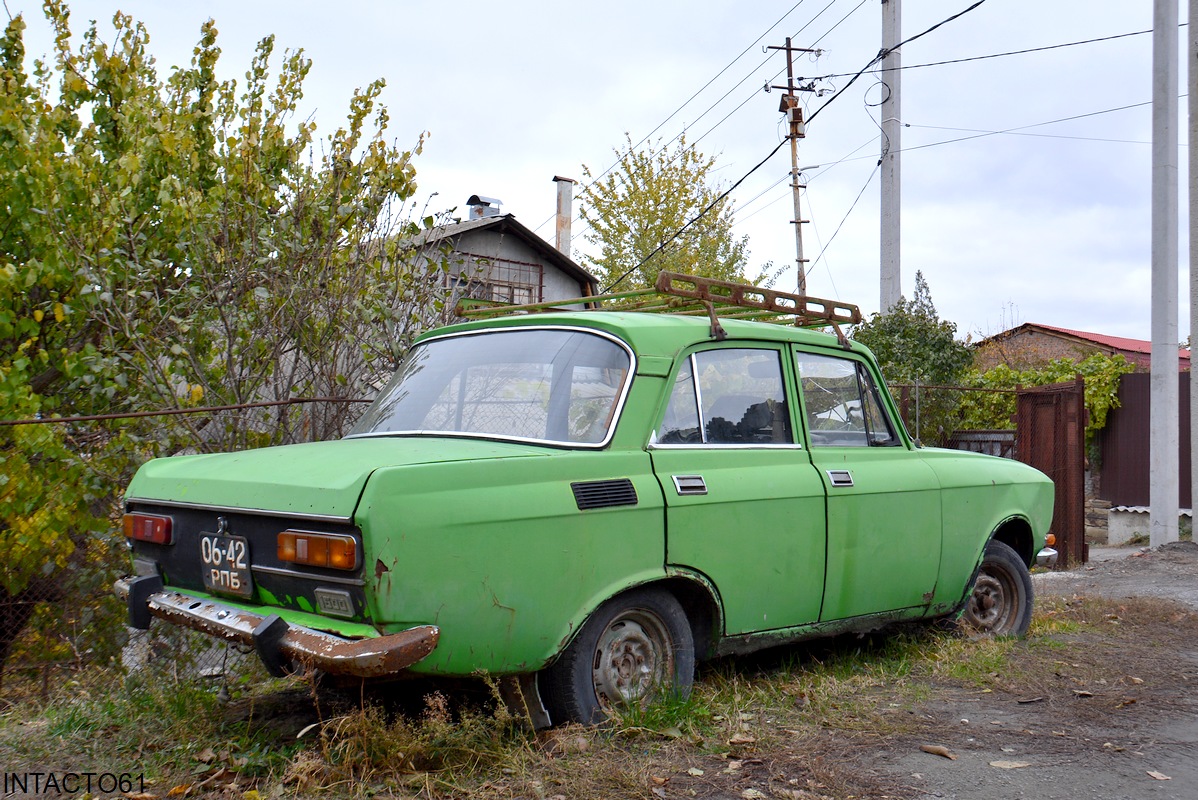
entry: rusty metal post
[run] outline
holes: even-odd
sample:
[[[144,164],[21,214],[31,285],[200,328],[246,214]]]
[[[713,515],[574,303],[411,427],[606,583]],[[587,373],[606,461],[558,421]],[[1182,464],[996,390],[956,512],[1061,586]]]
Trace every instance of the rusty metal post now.
[[[556,230],[555,245],[556,249],[569,259],[571,252],[572,198],[573,188],[575,183],[573,179],[556,176],[552,179],[557,185],[556,222]]]

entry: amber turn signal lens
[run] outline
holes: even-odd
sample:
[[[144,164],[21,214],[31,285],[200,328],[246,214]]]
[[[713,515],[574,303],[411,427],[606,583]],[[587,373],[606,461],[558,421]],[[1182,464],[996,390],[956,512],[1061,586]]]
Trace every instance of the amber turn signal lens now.
[[[1055,534],[1049,533],[1046,537],[1046,546],[1050,547],[1055,546],[1056,542],[1056,538]]]
[[[353,570],[357,568],[357,545],[353,536],[289,530],[278,534],[277,543],[277,554],[280,561],[318,567],[324,567],[345,570]]]
[[[123,530],[126,538],[158,544],[168,545],[172,543],[172,517],[139,513],[128,513],[123,516]]]

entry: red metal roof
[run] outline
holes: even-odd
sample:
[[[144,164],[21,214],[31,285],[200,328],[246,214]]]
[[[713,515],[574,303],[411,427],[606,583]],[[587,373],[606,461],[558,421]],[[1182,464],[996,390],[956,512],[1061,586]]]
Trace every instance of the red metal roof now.
[[[1027,327],[1034,327],[1067,335],[1089,341],[1102,346],[1123,352],[1129,361],[1146,365],[1150,365],[1152,346],[1150,341],[1112,336],[1035,323],[1027,323]],[[1189,369],[1191,352],[1188,348],[1179,348],[1180,369]],[[1139,354],[1147,358],[1133,358],[1131,354]]]

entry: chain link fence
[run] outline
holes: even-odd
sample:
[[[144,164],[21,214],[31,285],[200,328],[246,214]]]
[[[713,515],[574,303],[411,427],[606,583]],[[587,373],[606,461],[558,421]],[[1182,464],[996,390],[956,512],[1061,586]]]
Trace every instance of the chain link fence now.
[[[930,446],[953,447],[978,451],[1015,459],[1013,440],[1017,392],[1013,390],[957,386],[909,384],[892,384],[890,388],[899,407],[899,412],[909,433],[921,443]],[[1011,434],[1010,444],[995,448],[989,445],[970,446],[972,442],[1007,438],[1001,435],[962,438],[960,434],[965,431],[991,431],[1010,430]]]

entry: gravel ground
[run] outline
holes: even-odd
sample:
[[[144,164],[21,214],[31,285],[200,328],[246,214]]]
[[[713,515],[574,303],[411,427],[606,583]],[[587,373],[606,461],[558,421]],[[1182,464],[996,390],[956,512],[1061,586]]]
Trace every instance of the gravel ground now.
[[[1156,666],[1156,676],[1147,687],[1129,674],[1124,685],[1091,686],[1092,692],[1046,687],[1042,700],[956,691],[932,699],[924,712],[939,721],[937,745],[948,748],[955,760],[923,752],[915,742],[905,742],[879,752],[875,767],[904,782],[922,798],[984,798],[988,800],[1023,798],[1074,800],[1160,799],[1193,800],[1198,797],[1198,640],[1180,637],[1171,642],[1143,641],[1143,647],[1114,653],[1134,669],[1139,658],[1144,672]],[[1157,598],[1198,610],[1198,545],[1185,541],[1156,549],[1092,548],[1090,563],[1071,571],[1039,574],[1034,579],[1038,596],[1096,595],[1112,599]],[[1066,684],[1082,665],[1063,663],[1056,678]],[[1161,613],[1185,617],[1177,608],[1162,603]]]

